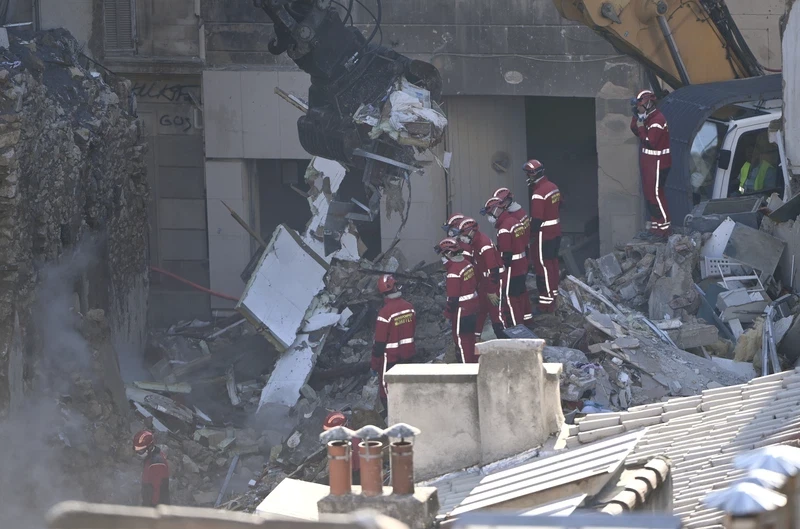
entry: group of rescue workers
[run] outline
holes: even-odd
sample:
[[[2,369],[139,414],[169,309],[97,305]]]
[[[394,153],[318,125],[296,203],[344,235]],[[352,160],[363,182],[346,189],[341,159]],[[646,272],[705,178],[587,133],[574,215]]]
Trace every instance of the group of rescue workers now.
[[[556,185],[546,176],[543,164],[534,158],[523,165],[531,201],[528,215],[508,188],[499,188],[486,202],[481,212],[496,229],[495,241],[481,231],[476,219],[460,214],[452,215],[443,227],[448,236],[434,247],[445,267],[447,303],[444,316],[450,321],[458,362],[476,363],[475,344],[481,338],[486,320],[490,319],[496,338],[506,338],[505,330],[521,325],[529,325],[535,313],[548,313],[556,311],[559,286],[559,268],[558,259],[562,233],[560,222],[561,193]],[[640,142],[640,169],[649,218],[640,237],[662,239],[672,234],[664,190],[671,163],[669,130],[664,116],[656,107],[656,96],[651,90],[642,90],[631,102],[632,113],[631,130]],[[386,404],[387,392],[384,375],[395,364],[411,361],[415,353],[414,339],[416,320],[413,306],[402,297],[394,276],[384,275],[378,281],[378,289],[384,296],[384,304],[377,317],[371,365],[372,374],[378,378],[381,398]],[[529,268],[535,272],[538,295],[537,307],[532,307],[526,284]]]
[[[476,363],[475,345],[480,339],[488,317],[497,338],[506,338],[505,330],[520,325],[529,325],[535,313],[547,313],[556,311],[559,279],[558,255],[561,237],[559,214],[561,195],[556,185],[546,177],[544,165],[537,160],[530,160],[523,167],[530,193],[530,216],[526,213],[508,188],[499,188],[485,203],[480,213],[486,217],[496,230],[496,241],[481,231],[476,219],[460,214],[452,215],[442,227],[448,236],[434,247],[445,268],[447,301],[444,316],[450,321],[457,359],[463,363]],[[414,337],[416,322],[414,307],[401,297],[400,289],[393,275],[383,275],[378,280],[377,287],[385,299],[377,317],[371,367],[373,375],[378,377],[380,396],[385,405],[387,396],[384,374],[396,364],[410,361],[415,355]],[[538,306],[533,309],[525,281],[531,266],[535,272],[538,295]]]
[[[537,160],[529,160],[523,167],[530,195],[530,207],[528,215],[507,188],[497,189],[480,211],[496,229],[495,241],[481,231],[476,219],[460,214],[452,215],[443,227],[447,236],[434,247],[446,270],[446,307],[444,315],[450,321],[458,361],[464,363],[476,363],[475,344],[480,340],[486,319],[490,319],[495,335],[499,338],[506,338],[505,330],[521,325],[530,325],[535,313],[550,313],[556,311],[559,285],[558,257],[561,239],[560,211],[561,195],[557,186],[546,177],[544,165]],[[650,217],[643,237],[663,238],[671,233],[664,188],[671,164],[669,131],[664,115],[655,108],[656,97],[653,92],[644,89],[631,102],[633,116],[630,129],[641,143],[640,168],[644,193]],[[413,306],[402,297],[399,285],[393,275],[382,275],[376,285],[384,300],[377,317],[371,363],[371,374],[378,378],[380,398],[386,406],[387,392],[384,376],[394,365],[411,361],[415,354],[416,313]],[[152,431],[143,430],[134,435],[133,450],[143,461],[142,488],[142,506],[169,504],[169,468],[165,455],[157,445]],[[535,272],[538,295],[537,307],[533,307],[525,284],[530,267]],[[346,425],[347,419],[341,412],[334,412],[327,417],[323,429]]]

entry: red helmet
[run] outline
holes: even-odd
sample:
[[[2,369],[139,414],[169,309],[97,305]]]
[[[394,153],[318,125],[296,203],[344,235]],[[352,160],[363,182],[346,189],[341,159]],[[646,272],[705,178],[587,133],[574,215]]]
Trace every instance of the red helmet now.
[[[505,204],[510,204],[513,200],[513,195],[509,189],[504,187],[496,190],[493,196],[494,198],[498,198]]]
[[[446,223],[442,227],[448,237],[454,237],[458,235],[457,230],[457,226],[461,220],[466,217],[462,214],[458,213],[450,216]]]
[[[631,102],[634,108],[638,105],[643,106],[647,111],[653,108],[657,99],[655,94],[650,90],[643,90],[636,95]]]
[[[383,294],[391,292],[395,289],[396,284],[396,280],[391,274],[386,274],[379,277],[377,284],[378,291]]]
[[[323,430],[327,431],[333,428],[341,426],[345,426],[348,422],[346,417],[343,413],[339,412],[331,412],[325,419],[323,426]]]
[[[478,224],[476,220],[471,218],[464,218],[459,225],[458,229],[460,234],[465,235],[469,235],[478,229]]]
[[[484,207],[481,211],[481,215],[491,215],[495,217],[500,216],[498,211],[502,211],[506,209],[506,205],[504,204],[502,200],[496,197],[491,197],[493,198],[488,199]]]
[[[535,159],[530,159],[523,167],[523,171],[526,173],[528,185],[530,185],[538,180],[544,176],[545,170],[543,164],[539,161]]]
[[[135,434],[133,441],[133,450],[136,452],[142,452],[155,445],[155,441],[154,434],[148,430],[142,430]]]
[[[441,241],[438,244],[435,248],[436,253],[447,257],[459,254],[463,251],[460,246],[456,240],[452,238],[446,238]]]

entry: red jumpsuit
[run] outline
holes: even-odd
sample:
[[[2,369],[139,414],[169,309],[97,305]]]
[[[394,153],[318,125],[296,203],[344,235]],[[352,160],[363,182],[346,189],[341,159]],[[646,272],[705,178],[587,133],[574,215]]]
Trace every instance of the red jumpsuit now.
[[[497,248],[501,255],[506,271],[503,286],[504,290],[503,294],[504,308],[507,313],[506,326],[513,327],[522,324],[528,320],[532,319],[530,299],[527,292],[526,281],[528,269],[527,247],[529,242],[529,232],[523,221],[519,221],[512,213],[505,211],[499,216],[495,224],[497,230]]]
[[[488,316],[492,323],[501,325],[505,328],[501,307],[492,305],[488,298],[490,294],[501,296],[502,275],[504,270],[500,255],[496,247],[488,236],[480,231],[476,231],[471,244],[472,253],[476,256],[474,264],[478,277],[479,310],[477,314],[475,334],[476,340],[480,339],[485,321]]]
[[[143,467],[142,480],[142,505],[146,507],[154,507],[160,504],[170,504],[169,485],[169,469],[166,457],[157,447],[152,453],[145,458]]]
[[[398,363],[407,362],[415,355],[415,347],[414,338],[416,322],[416,316],[413,306],[407,301],[398,296],[390,298],[391,294],[384,297],[384,303],[379,312],[376,322],[374,344],[371,361],[371,369],[378,373],[381,399],[385,401],[387,394],[384,376],[389,369]]]
[[[654,110],[645,118],[642,126],[638,126],[637,115],[632,118],[630,128],[641,142],[640,165],[642,183],[650,217],[650,233],[660,236],[667,236],[671,234],[671,226],[664,189],[671,165],[670,140],[668,125],[664,116],[659,110]]]
[[[476,363],[477,359],[475,355],[475,341],[476,323],[479,306],[477,289],[478,283],[474,267],[466,258],[460,261],[449,261],[445,264],[446,272],[446,293],[448,301],[445,316],[451,321],[453,337],[456,347],[456,353],[461,363]]]
[[[533,264],[537,277],[537,287],[539,294],[538,309],[543,312],[555,312],[557,305],[557,299],[559,283],[559,265],[558,256],[562,232],[560,224],[559,214],[561,198],[560,192],[556,185],[546,177],[542,177],[532,188],[531,211],[531,243]]]
[[[475,254],[472,245],[461,240],[458,237],[457,240],[458,244],[462,251],[462,255],[472,264],[475,265]]]

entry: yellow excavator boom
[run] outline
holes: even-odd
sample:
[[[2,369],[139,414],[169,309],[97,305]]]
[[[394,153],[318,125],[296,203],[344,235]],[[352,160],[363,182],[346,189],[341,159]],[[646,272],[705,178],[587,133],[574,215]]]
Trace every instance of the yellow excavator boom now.
[[[553,0],[562,17],[587,26],[611,43],[618,51],[639,61],[674,89],[690,84],[701,84],[763,75],[763,70],[744,40],[723,0]]]

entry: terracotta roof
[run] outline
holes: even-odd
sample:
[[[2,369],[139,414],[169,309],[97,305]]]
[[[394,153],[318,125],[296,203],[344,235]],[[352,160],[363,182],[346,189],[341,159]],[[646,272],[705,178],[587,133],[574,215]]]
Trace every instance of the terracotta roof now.
[[[636,431],[646,427],[645,434],[627,459],[627,465],[640,465],[659,455],[667,456],[672,464],[674,514],[681,516],[685,529],[721,528],[722,512],[704,506],[699,501],[711,490],[725,487],[745,473],[733,468],[732,459],[740,453],[761,447],[800,438],[800,368],[756,379],[746,384],[707,390],[697,396],[671,399],[665,402],[631,408],[626,412],[591,415],[570,428],[569,446],[577,447],[618,433]]]
[[[449,518],[497,505],[519,498],[580,481],[585,484],[592,478],[602,479],[604,475],[610,480],[621,467],[645,432],[634,432],[588,446],[562,452],[552,456],[521,464],[513,464],[501,470],[484,474],[478,469],[453,475],[427,484],[437,487],[441,507],[438,515]]]

